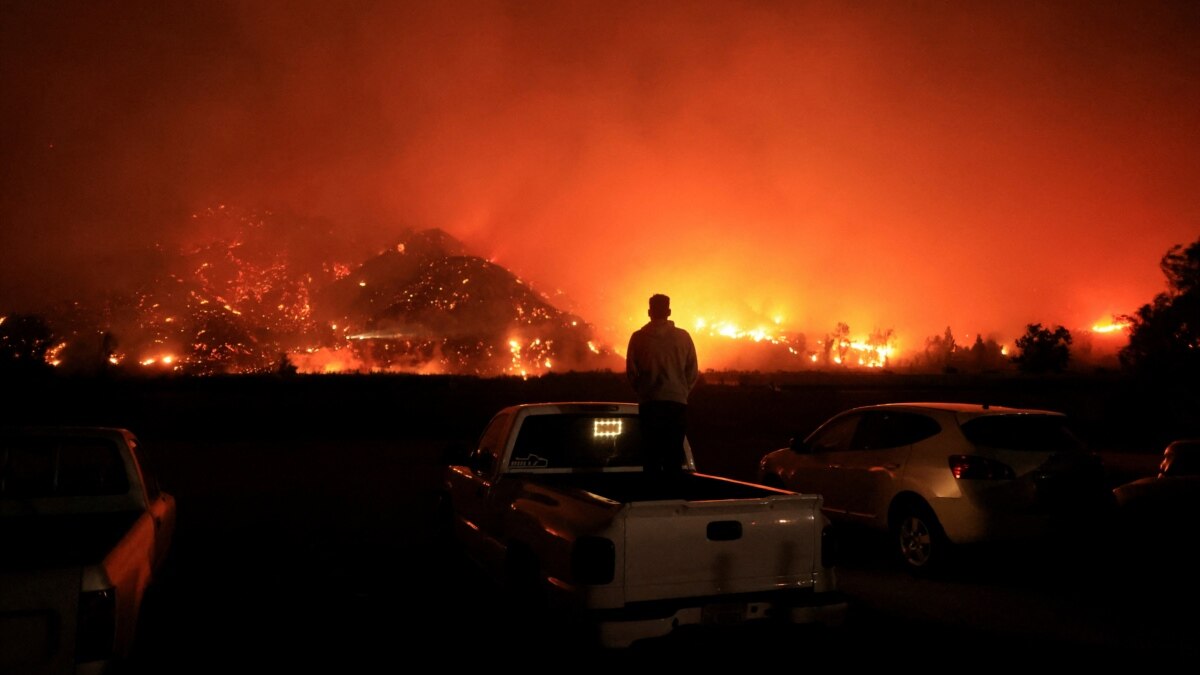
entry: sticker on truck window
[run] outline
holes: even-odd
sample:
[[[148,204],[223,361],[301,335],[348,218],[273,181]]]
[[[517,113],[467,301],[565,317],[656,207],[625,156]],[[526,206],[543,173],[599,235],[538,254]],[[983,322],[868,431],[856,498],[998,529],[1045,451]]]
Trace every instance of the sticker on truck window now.
[[[510,461],[510,468],[544,468],[548,466],[548,459],[535,455],[531,454],[524,457],[513,457]]]

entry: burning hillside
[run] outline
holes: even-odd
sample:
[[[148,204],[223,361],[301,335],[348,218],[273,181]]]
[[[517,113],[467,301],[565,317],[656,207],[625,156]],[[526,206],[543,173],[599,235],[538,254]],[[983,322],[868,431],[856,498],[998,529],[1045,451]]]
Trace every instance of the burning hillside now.
[[[589,325],[578,317],[560,310],[504,268],[466,253],[462,244],[441,230],[411,231],[360,264],[352,263],[356,244],[340,240],[329,224],[291,219],[269,213],[242,213],[221,207],[194,216],[213,237],[173,249],[154,247],[157,272],[131,292],[110,294],[92,302],[78,301],[43,311],[57,336],[47,361],[66,370],[85,371],[112,367],[149,372],[174,371],[201,374],[257,372],[295,368],[302,372],[378,371],[527,376],[559,370],[620,368],[620,358],[596,344]]]

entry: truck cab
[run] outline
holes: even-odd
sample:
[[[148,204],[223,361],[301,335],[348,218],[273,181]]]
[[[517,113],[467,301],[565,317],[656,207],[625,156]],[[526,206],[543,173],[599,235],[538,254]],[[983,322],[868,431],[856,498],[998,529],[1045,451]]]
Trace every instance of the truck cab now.
[[[145,593],[169,553],[175,522],[175,499],[162,490],[136,437],[129,430],[109,428],[44,428],[0,430],[0,528],[5,542],[0,548],[0,672],[45,673],[104,673],[130,654]]]

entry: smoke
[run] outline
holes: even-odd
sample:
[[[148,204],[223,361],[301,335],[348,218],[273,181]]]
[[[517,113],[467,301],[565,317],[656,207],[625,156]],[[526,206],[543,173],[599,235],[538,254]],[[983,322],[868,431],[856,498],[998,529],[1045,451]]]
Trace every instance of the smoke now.
[[[752,324],[782,318],[782,326],[820,336],[845,321],[856,334],[895,327],[902,347],[915,348],[949,324],[958,332],[1017,334],[1028,321],[1084,326],[1147,301],[1163,286],[1156,262],[1170,245],[1195,239],[1200,221],[1195,154],[1200,139],[1200,12],[1195,5],[1039,4],[1034,7],[795,3],[254,2],[162,3],[21,2],[0,4],[0,139],[0,307],[17,309],[135,282],[149,273],[146,246],[204,240],[190,214],[222,204],[287,211],[333,222],[355,241],[383,241],[405,228],[441,227],[549,293],[559,292],[614,345],[645,319],[645,298],[657,291],[673,295],[676,320],[690,327],[698,317]]]

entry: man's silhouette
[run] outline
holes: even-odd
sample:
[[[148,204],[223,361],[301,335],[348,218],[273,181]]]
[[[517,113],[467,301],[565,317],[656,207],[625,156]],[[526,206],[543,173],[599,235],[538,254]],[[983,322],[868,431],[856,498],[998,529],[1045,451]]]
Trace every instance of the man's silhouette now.
[[[693,342],[688,332],[675,326],[674,322],[668,319],[671,313],[669,296],[657,294],[650,297],[648,314],[651,320],[631,336],[627,350],[626,363],[627,376],[638,397],[640,425],[642,431],[645,472],[656,476],[672,478],[680,474],[684,460],[683,446],[685,434],[688,397],[698,378],[698,364]]]

